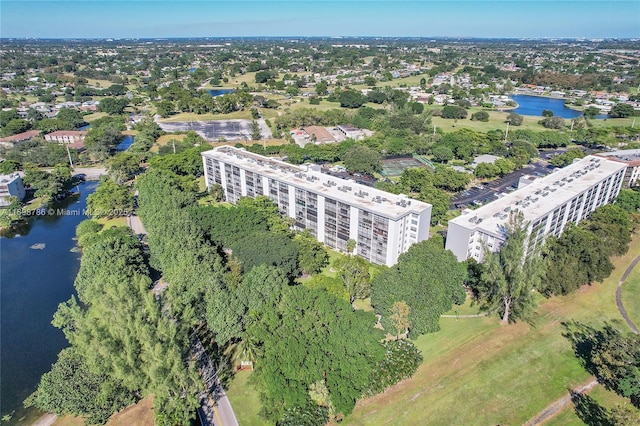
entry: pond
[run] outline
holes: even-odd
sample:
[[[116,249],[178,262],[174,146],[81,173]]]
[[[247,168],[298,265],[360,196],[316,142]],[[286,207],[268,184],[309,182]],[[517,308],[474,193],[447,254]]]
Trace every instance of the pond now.
[[[68,345],[61,331],[50,324],[59,303],[66,301],[75,293],[73,285],[80,264],[80,253],[75,250],[75,227],[86,218],[86,197],[96,189],[97,182],[86,182],[78,185],[79,195],[52,206],[56,210],[53,215],[45,214],[44,209],[21,225],[6,232],[0,238],[0,296],[2,332],[0,336],[1,358],[2,367],[0,371],[0,408],[2,416],[16,412],[9,424],[17,424],[18,419],[28,413],[22,406],[22,401],[35,390],[41,375],[49,370],[59,351]]]
[[[213,97],[219,96],[230,93],[233,93],[233,89],[211,89],[207,92]]]
[[[542,117],[542,110],[549,110],[553,111],[554,116],[570,119],[582,115],[581,111],[571,109],[565,106],[565,100],[563,99],[526,95],[511,95],[511,99],[518,103],[518,108],[511,111],[522,115]]]

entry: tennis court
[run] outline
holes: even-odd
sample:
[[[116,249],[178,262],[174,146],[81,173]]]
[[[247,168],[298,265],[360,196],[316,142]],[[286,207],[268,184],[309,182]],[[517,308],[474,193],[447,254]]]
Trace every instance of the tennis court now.
[[[408,157],[388,158],[382,160],[383,164],[383,169],[381,174],[386,177],[391,177],[400,176],[405,169],[410,168],[416,168],[433,167],[431,162],[421,156]]]

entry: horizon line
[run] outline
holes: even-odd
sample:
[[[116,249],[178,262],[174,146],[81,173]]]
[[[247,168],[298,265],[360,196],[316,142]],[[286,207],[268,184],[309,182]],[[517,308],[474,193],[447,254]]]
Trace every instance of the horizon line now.
[[[116,36],[100,37],[43,37],[21,36],[0,36],[0,40],[169,40],[182,39],[186,40],[191,39],[235,39],[252,38],[275,39],[334,39],[338,40],[343,39],[352,39],[356,38],[365,39],[460,39],[467,40],[471,39],[480,40],[588,40],[624,40],[633,41],[640,40],[640,37],[608,37],[586,36],[538,36],[534,37],[528,36],[494,36],[490,37],[482,36],[391,36],[361,35],[338,36],[322,35],[301,35],[295,36],[289,35],[285,36],[269,35],[247,35],[243,36],[236,35],[232,36],[146,36],[142,37],[128,36],[114,37]]]

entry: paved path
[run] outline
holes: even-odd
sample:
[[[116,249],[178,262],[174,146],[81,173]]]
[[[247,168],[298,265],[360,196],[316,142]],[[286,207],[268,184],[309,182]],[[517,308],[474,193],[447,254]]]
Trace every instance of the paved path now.
[[[485,313],[472,314],[456,315],[440,315],[441,318],[472,318],[483,317],[488,315],[489,314],[485,312]]]
[[[131,216],[127,216],[127,226],[129,226],[135,234],[146,234],[146,231],[140,219],[137,215],[133,215]]]
[[[532,426],[541,424],[562,410],[566,404],[572,401],[571,392],[569,394],[555,401],[532,419],[525,423],[525,426]],[[592,377],[588,383],[572,391],[574,393],[583,393],[589,391],[598,384],[598,380]]]
[[[635,334],[639,334],[639,331],[637,327],[628,316],[628,315],[623,305],[621,297],[622,285],[636,265],[640,262],[640,255],[631,262],[623,274],[618,284],[615,295],[617,307],[621,315]]]
[[[204,426],[238,426],[238,422],[235,416],[235,414],[217,375],[217,371],[207,354],[199,338],[194,334],[192,334],[191,343],[191,352],[196,362],[207,389],[200,394],[201,407],[198,412],[201,422]]]

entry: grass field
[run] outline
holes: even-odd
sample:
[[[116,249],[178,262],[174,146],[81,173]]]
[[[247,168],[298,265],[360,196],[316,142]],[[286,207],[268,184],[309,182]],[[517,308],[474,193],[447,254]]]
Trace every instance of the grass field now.
[[[204,114],[186,113],[182,113],[176,114],[166,118],[159,120],[162,122],[178,122],[201,121],[221,120],[240,119],[245,119],[249,120],[252,118],[249,109],[244,111],[237,111],[232,113],[226,114],[216,114],[208,113]]]
[[[103,229],[108,229],[114,226],[117,227],[126,227],[127,225],[127,221],[126,217],[118,217],[110,219],[104,218],[96,219],[97,222],[103,225]]]
[[[637,327],[640,327],[640,264],[638,264],[631,273],[630,273],[622,287],[622,299],[623,305],[629,317]],[[636,254],[640,254],[637,251]]]
[[[268,426],[273,424],[258,415],[261,407],[258,394],[254,387],[248,381],[252,373],[248,370],[237,372],[226,393],[235,413],[239,424],[243,426]]]
[[[138,401],[138,403],[128,407],[112,416],[110,420],[105,424],[108,426],[154,426],[153,409],[153,397],[151,396]],[[80,426],[84,425],[84,421],[80,418],[71,416],[65,416],[57,419],[53,424],[53,426]]]
[[[600,405],[611,408],[617,405],[630,405],[628,401],[624,398],[619,396],[613,392],[606,390],[602,385],[598,385],[587,395]],[[576,415],[574,403],[568,403],[561,412],[544,423],[547,426],[582,426],[586,424]]]
[[[95,120],[108,116],[109,115],[105,112],[97,112],[85,116],[83,117],[86,122],[90,123]]]
[[[599,325],[608,320],[621,320],[614,302],[614,292],[618,281],[625,268],[640,250],[640,239],[636,236],[627,255],[613,260],[617,270],[603,283],[584,288],[575,294],[543,301],[539,307],[535,327],[522,323],[501,327],[496,317],[482,317],[470,319],[441,318],[441,332],[419,337],[415,343],[422,350],[425,361],[412,378],[389,389],[383,394],[359,401],[352,415],[346,418],[344,423],[354,425],[407,424],[522,424],[544,409],[549,404],[565,394],[567,389],[585,382],[589,376],[574,356],[570,344],[563,336],[562,322],[571,319]]]

